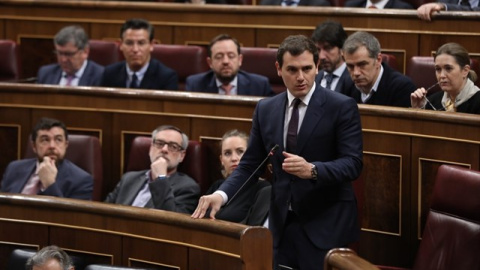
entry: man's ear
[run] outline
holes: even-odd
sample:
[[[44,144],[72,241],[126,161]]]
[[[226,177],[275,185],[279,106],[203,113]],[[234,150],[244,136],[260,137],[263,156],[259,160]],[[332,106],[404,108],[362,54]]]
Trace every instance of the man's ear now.
[[[276,66],[278,76],[281,77],[281,68],[279,63],[278,62],[277,60],[275,63],[275,68]]]
[[[209,57],[207,57],[206,60],[209,67],[212,68],[212,59]]]

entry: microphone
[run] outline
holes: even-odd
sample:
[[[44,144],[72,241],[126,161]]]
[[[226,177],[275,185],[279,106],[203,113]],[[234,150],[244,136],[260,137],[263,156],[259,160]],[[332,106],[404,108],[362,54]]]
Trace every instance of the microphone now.
[[[277,143],[270,151],[266,157],[261,163],[248,178],[236,192],[232,197],[232,198],[228,200],[228,202],[223,206],[225,207],[229,205],[230,203],[238,194],[251,179],[264,164],[265,164],[269,157],[273,156],[274,152],[279,148],[279,145]]]

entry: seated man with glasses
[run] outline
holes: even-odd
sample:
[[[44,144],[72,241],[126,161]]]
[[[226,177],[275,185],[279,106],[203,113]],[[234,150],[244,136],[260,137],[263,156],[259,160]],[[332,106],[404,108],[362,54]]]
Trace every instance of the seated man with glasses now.
[[[17,160],[10,163],[6,169],[1,184],[0,192],[18,193],[34,195],[46,195],[50,196],[91,200],[93,189],[93,180],[92,176],[68,160],[64,158],[68,145],[68,132],[64,123],[55,119],[45,118],[41,118],[34,128],[31,135],[31,143],[33,150],[37,157],[29,159]]]
[[[200,187],[191,177],[177,171],[178,164],[183,161],[188,143],[188,136],[176,127],[168,125],[164,125],[155,129],[152,133],[152,143],[150,147],[149,154],[151,162],[150,170],[130,172],[125,173],[116,187],[107,197],[105,202],[141,207],[158,209],[183,213],[193,213],[198,201],[200,194]]]
[[[57,63],[43,66],[39,70],[37,76],[37,83],[44,84],[52,84],[66,86],[99,86],[104,68],[100,65],[91,60],[88,60],[90,50],[89,45],[89,39],[83,28],[79,26],[74,25],[62,28],[54,37],[54,43],[55,49],[53,53],[57,56]]]
[[[102,79],[101,85],[106,87],[129,88],[135,88],[161,90],[178,90],[178,77],[177,72],[150,56],[153,49],[154,28],[148,21],[141,19],[129,19],[121,26],[121,41],[120,50],[122,51],[125,61],[112,64],[106,67]]]

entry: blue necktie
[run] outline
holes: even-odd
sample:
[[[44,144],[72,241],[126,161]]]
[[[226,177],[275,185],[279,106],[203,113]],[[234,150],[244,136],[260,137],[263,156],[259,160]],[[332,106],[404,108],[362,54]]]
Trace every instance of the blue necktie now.
[[[326,88],[332,90],[334,89],[331,89],[331,84],[335,75],[331,73],[326,73],[325,77],[326,83]]]
[[[135,73],[133,73],[131,82],[129,88],[138,88],[138,79]]]

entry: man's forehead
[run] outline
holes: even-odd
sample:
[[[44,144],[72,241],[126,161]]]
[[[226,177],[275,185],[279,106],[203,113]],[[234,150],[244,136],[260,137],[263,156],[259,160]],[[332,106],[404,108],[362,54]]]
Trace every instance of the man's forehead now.
[[[300,54],[297,55],[293,55],[288,51],[284,53],[283,58],[283,65],[287,67],[293,67],[300,68],[310,66],[314,66],[315,64],[312,53],[308,51],[305,51]]]
[[[232,40],[220,40],[222,41],[217,41],[216,43],[212,45],[211,50],[213,53],[218,52],[229,51],[236,52],[237,50],[237,48],[235,44]]]
[[[53,127],[49,129],[42,129],[38,130],[38,135],[64,135],[64,130],[62,128],[58,127]]]
[[[163,130],[161,131],[160,131],[156,134],[155,139],[161,139],[170,142],[176,142],[179,144],[181,144],[182,140],[182,136],[178,131],[174,130]]]

